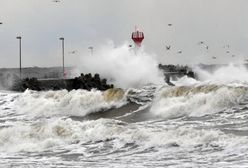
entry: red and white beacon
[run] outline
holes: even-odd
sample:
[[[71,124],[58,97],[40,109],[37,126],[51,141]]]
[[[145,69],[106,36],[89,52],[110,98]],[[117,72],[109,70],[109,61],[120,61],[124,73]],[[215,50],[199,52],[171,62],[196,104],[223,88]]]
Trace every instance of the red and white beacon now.
[[[140,31],[135,27],[135,30],[132,34],[132,40],[134,41],[136,49],[137,48],[141,47],[141,44],[144,38],[144,33]]]

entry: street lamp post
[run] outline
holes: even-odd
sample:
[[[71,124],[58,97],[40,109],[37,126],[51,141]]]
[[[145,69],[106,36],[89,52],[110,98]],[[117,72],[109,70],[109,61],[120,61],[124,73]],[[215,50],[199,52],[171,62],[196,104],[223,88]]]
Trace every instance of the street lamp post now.
[[[63,73],[63,78],[65,78],[65,73],[64,60],[64,38],[62,37],[60,38],[59,38],[62,42],[62,59]]]
[[[91,50],[91,56],[93,56],[93,47],[91,46],[87,48]]]
[[[21,41],[22,37],[20,36],[15,37],[19,40],[19,71],[20,75],[19,73],[20,77],[19,75],[21,81],[22,77],[22,71],[21,58]]]

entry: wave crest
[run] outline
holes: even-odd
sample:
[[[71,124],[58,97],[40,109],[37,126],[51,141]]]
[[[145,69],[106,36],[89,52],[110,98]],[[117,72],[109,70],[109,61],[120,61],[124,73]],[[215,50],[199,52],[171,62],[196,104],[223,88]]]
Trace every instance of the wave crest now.
[[[173,118],[185,116],[203,116],[208,114],[212,114],[218,112],[227,108],[230,108],[239,104],[246,96],[248,92],[248,88],[243,86],[237,87],[226,86],[216,85],[203,85],[201,86],[188,86],[172,87],[168,87],[161,89],[154,100],[150,111],[153,115],[157,116],[161,116],[165,118]]]
[[[120,107],[126,103],[126,98],[123,90],[111,89],[104,92],[96,90],[87,91],[85,90],[74,90],[69,92],[65,90],[57,91],[53,91],[39,92],[28,90],[21,94],[15,101],[15,106],[17,112],[23,114],[30,114],[27,116],[36,117],[41,117],[64,116],[85,116],[91,113],[98,112],[102,110],[106,110],[107,109]]]

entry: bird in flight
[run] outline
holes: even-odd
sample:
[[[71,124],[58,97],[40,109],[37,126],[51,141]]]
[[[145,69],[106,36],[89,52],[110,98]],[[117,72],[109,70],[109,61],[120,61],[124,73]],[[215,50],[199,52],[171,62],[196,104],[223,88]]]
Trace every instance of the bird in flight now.
[[[204,43],[206,42],[201,41],[197,43],[199,44],[197,45],[201,45],[204,46],[208,51],[209,47],[209,46]]]
[[[59,0],[53,0],[53,2],[57,3],[61,1]]]
[[[74,50],[70,52],[68,53],[70,54],[76,54],[77,52],[78,51]]]
[[[216,59],[218,57],[213,56],[212,59]]]
[[[181,54],[182,52],[182,50],[180,50],[179,49],[178,54]]]
[[[171,22],[170,24],[169,22],[168,26],[172,26]]]
[[[171,46],[169,45],[167,46],[166,44],[166,50],[170,50]]]

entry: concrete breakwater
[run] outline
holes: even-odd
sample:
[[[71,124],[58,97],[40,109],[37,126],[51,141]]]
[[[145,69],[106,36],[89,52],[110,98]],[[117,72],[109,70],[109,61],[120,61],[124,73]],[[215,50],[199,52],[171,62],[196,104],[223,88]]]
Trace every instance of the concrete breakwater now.
[[[38,90],[36,91],[47,90],[58,90],[65,89],[69,90],[78,89],[83,89],[90,90],[93,88],[100,90],[106,90],[115,86],[107,84],[107,79],[100,79],[100,75],[98,74],[93,75],[89,74],[81,74],[79,77],[67,79],[64,79],[60,76],[61,72],[60,68],[38,68],[24,68],[23,75],[24,77],[21,81],[18,76],[18,69],[6,69],[0,70],[0,85],[5,89],[17,91],[24,91],[28,88],[32,90]],[[164,75],[165,82],[170,85],[175,85],[171,81],[186,75],[193,78],[197,78],[195,74],[190,68],[186,66],[172,65],[165,65],[159,64],[158,67],[163,73]],[[70,72],[70,68],[67,68],[67,72]]]
[[[107,84],[107,80],[105,79],[100,79],[100,75],[96,73],[93,77],[90,73],[88,74],[82,74],[78,77],[71,79],[43,79],[31,78],[27,78],[20,80],[16,80],[11,88],[11,90],[16,91],[24,91],[27,89],[35,90],[39,91],[46,90],[55,90],[68,89],[66,90],[81,89],[90,90],[94,88],[98,89],[99,90],[106,90],[114,87],[114,85],[112,84]]]

